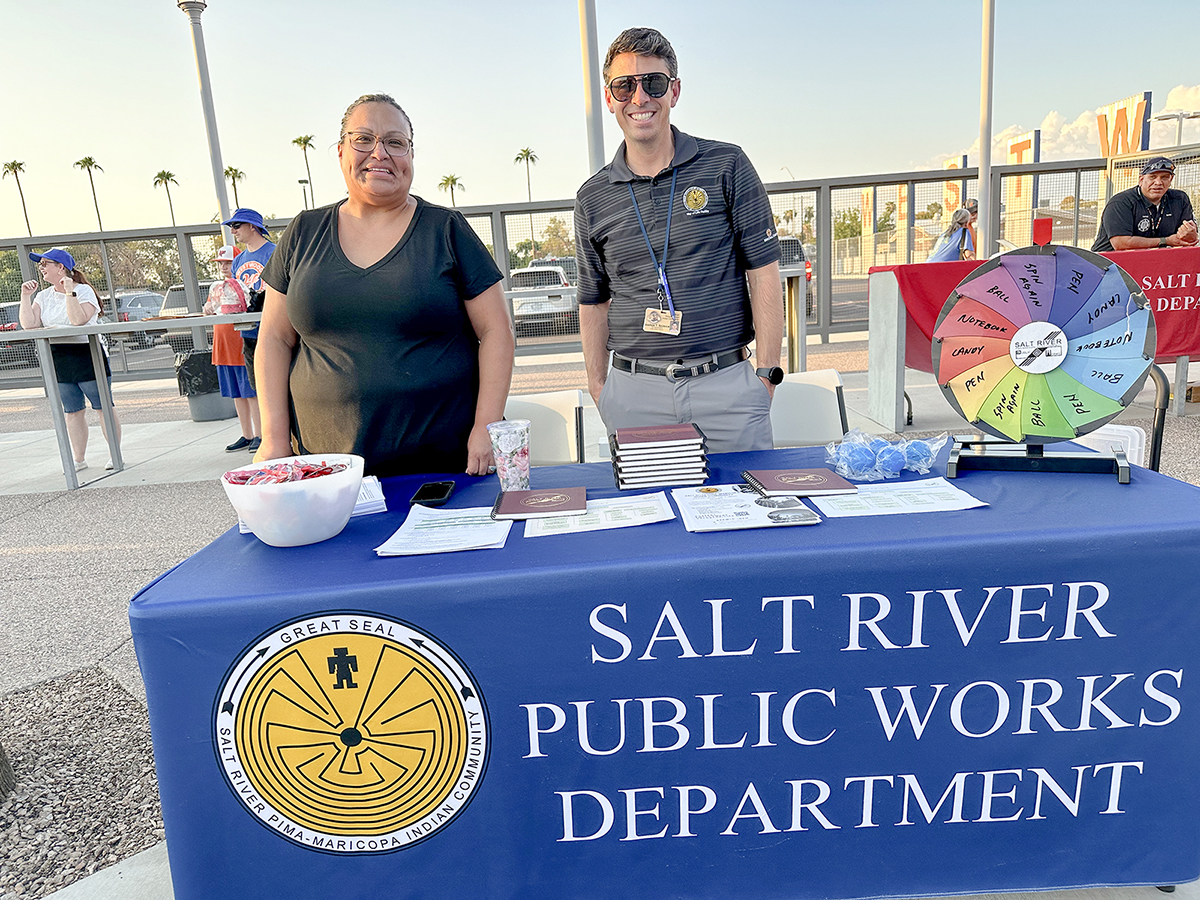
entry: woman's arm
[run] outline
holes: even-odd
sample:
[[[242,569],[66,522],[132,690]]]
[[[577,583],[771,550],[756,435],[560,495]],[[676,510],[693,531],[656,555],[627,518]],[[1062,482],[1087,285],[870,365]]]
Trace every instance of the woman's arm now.
[[[33,329],[42,327],[40,304],[33,303],[32,299],[36,291],[37,282],[32,280],[22,284],[19,312],[19,321],[23,329]]]
[[[503,419],[513,369],[515,341],[501,282],[497,283],[466,303],[467,313],[479,342],[479,357],[480,382],[476,405],[475,420],[468,439],[468,458],[466,474],[485,475],[493,464],[491,445],[486,425]]]
[[[292,456],[290,432],[289,393],[289,377],[292,352],[299,338],[288,317],[285,295],[264,284],[265,300],[254,357],[258,399],[262,429],[262,443],[254,458],[254,462]]]
[[[83,285],[78,285],[67,275],[61,284],[60,290],[66,295],[65,306],[68,322],[73,326],[80,326],[88,324],[92,317],[100,311],[99,302],[89,285],[89,297],[81,299],[77,295],[77,287],[82,289]]]

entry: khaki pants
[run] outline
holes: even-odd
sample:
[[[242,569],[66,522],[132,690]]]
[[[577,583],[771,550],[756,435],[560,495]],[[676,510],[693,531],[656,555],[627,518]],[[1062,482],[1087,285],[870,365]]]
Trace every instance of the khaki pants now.
[[[773,440],[770,418],[770,395],[748,360],[711,373],[670,382],[665,376],[629,373],[611,368],[597,406],[609,434],[619,428],[692,422],[706,435],[708,453],[773,449]]]

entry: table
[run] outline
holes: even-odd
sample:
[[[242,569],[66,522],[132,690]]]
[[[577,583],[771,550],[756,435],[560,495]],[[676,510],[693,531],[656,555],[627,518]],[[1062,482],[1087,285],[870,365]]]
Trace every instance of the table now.
[[[869,276],[869,320],[871,355],[868,373],[868,416],[893,431],[903,431],[904,368],[932,373],[930,345],[936,320],[953,288],[985,260],[872,267]],[[1142,288],[1151,304],[1157,332],[1157,356],[1160,361],[1176,361],[1175,397],[1176,415],[1183,415],[1188,357],[1200,355],[1200,247],[1156,250],[1116,251],[1099,254],[1119,264]]]
[[[163,331],[170,327],[194,326],[194,330],[217,324],[232,324],[258,322],[262,313],[242,313],[233,315],[195,316],[78,326],[63,326],[24,330],[6,333],[5,338],[11,341],[26,340],[35,341],[45,391],[48,399],[67,488],[72,491],[80,486],[75,469],[50,346],[51,340],[81,335],[88,337],[94,373],[98,382],[106,380],[99,334],[127,334],[149,331]],[[116,436],[111,397],[101,391],[102,415],[108,437],[108,444],[114,472],[123,471],[125,465]]]
[[[1130,486],[1109,475],[966,472],[953,483],[992,505],[962,512],[827,520],[818,526],[688,535],[678,520],[581,536],[525,537],[516,523],[503,550],[385,559],[371,552],[400,524],[419,477],[384,482],[390,513],[353,519],[340,536],[309,548],[273,549],[233,530],[142,590],[131,602],[130,621],[147,692],[175,897],[526,897],[851,898],[1185,882],[1200,875],[1200,784],[1192,777],[1200,744],[1200,681],[1188,670],[1200,643],[1200,591],[1188,562],[1200,544],[1200,489],[1136,467]],[[820,448],[713,455],[711,484],[736,482],[742,469],[820,465]],[[588,486],[590,498],[616,495],[608,465],[535,468],[534,487]],[[459,476],[451,507],[491,505],[497,481]]]

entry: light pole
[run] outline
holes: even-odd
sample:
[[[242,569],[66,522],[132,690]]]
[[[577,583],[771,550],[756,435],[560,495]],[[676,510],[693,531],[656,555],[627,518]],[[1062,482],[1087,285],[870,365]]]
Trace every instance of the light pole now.
[[[307,211],[309,207],[308,200],[308,191],[309,179],[299,179],[298,182],[302,188],[302,194],[304,201],[304,207]]]
[[[221,153],[201,22],[201,15],[206,7],[206,0],[177,0],[178,8],[187,15],[191,24],[203,108],[215,188],[222,220],[228,219],[230,214]],[[223,226],[223,242],[232,244],[232,234]]]
[[[785,171],[788,175],[791,182],[796,180],[793,174],[790,169],[786,166],[781,166],[781,171]]]
[[[1155,121],[1164,121],[1173,119],[1177,121],[1177,132],[1175,146],[1182,146],[1182,127],[1184,119],[1195,119],[1200,118],[1200,111],[1192,111],[1175,110],[1168,111],[1153,117]]]

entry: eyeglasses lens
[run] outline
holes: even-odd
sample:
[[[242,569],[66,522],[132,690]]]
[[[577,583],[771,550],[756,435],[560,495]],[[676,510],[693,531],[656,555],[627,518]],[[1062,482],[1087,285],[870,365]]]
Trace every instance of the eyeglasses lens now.
[[[402,157],[407,155],[411,149],[408,141],[402,138],[380,138],[372,134],[364,132],[350,132],[348,136],[352,147],[362,153],[372,153],[378,143],[382,142],[385,150],[392,157]]]
[[[620,102],[624,102],[630,99],[636,91],[636,85],[640,81],[644,92],[652,98],[660,98],[666,93],[671,81],[670,77],[663,73],[651,73],[640,76],[623,76],[612,80],[609,85],[611,96]]]

